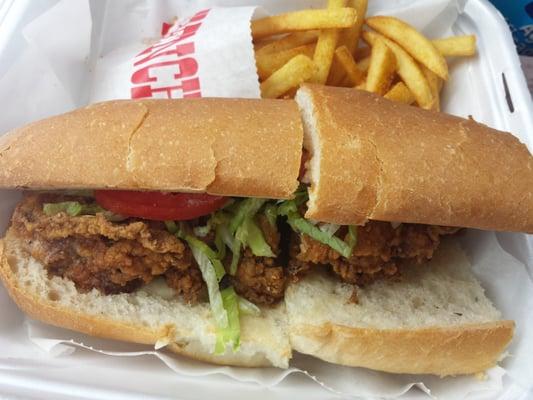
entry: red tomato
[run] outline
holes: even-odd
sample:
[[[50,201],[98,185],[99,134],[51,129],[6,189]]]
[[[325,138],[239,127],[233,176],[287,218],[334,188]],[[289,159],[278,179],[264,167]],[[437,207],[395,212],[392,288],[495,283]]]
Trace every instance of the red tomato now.
[[[115,213],[130,217],[137,217],[146,219],[163,221],[168,220],[188,220],[207,215],[223,206],[228,201],[226,197],[203,194],[177,193],[169,193],[146,191],[106,190],[95,190],[94,194],[96,200],[102,207]]]

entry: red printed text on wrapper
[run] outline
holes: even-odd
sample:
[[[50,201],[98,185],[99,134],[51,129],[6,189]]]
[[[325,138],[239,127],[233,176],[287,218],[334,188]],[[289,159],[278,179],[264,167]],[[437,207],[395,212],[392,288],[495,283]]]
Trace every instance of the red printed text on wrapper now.
[[[131,98],[181,98],[202,97],[198,72],[198,64],[195,54],[195,36],[207,14],[210,10],[202,10],[187,20],[170,28],[163,38],[155,44],[137,55],[134,61],[134,67],[131,79],[132,86],[131,93]]]

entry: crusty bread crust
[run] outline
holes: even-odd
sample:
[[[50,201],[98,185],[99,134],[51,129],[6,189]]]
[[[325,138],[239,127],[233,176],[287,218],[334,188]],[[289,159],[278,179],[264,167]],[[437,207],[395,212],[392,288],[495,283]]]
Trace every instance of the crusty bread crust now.
[[[320,173],[312,173],[309,208],[306,217],[317,220],[340,224],[362,224],[368,219],[478,228],[496,230],[533,232],[533,158],[525,146],[513,135],[495,130],[473,121],[392,102],[365,91],[306,84],[299,91],[296,98],[302,110],[306,132],[305,146],[313,146],[311,153],[319,153],[319,161],[311,160],[311,167],[315,166]]]
[[[81,314],[50,301],[45,301],[36,294],[25,291],[19,284],[12,270],[17,263],[14,259],[10,260],[6,252],[4,240],[0,240],[0,276],[11,297],[19,307],[30,317],[55,326],[66,328],[98,337],[121,340],[144,344],[155,344],[158,339],[168,337],[170,333],[164,328],[156,331],[141,327],[122,323],[118,321],[112,321],[96,316]]]
[[[241,352],[233,353],[229,351],[222,355],[212,354],[209,349],[199,343],[176,340],[175,327],[171,325],[161,326],[157,329],[151,329],[145,325],[125,323],[118,320],[103,316],[91,315],[59,305],[54,299],[48,299],[24,289],[16,277],[14,270],[19,262],[11,252],[12,249],[6,249],[6,244],[10,247],[16,246],[16,239],[7,237],[0,241],[0,277],[10,296],[22,311],[32,318],[58,327],[65,328],[97,337],[136,343],[154,345],[161,342],[169,343],[166,348],[175,353],[197,360],[210,362],[216,364],[249,367],[268,367],[273,366],[273,362],[262,352],[266,349],[258,347],[257,351],[245,353]],[[287,343],[287,348],[271,349],[273,353],[282,352],[277,367],[287,367],[288,361],[291,357],[291,350]]]
[[[0,137],[0,187],[46,189],[83,188],[111,188],[192,192],[203,192],[231,196],[278,198],[290,198],[297,187],[303,135],[300,117],[296,106],[293,101],[240,99],[195,99],[191,100],[129,100],[104,102],[30,124]]]
[[[282,330],[288,334],[291,343],[285,347],[272,347],[279,341],[268,338],[275,333],[261,324],[247,325],[253,331],[246,336],[256,351],[245,353],[227,353],[220,356],[212,354],[208,348],[189,339],[191,335],[184,335],[181,341],[175,326],[165,324],[154,330],[140,323],[125,323],[111,317],[93,315],[60,305],[46,293],[36,293],[26,289],[18,279],[16,271],[20,261],[13,252],[17,239],[9,235],[0,242],[0,278],[15,302],[29,316],[49,324],[99,337],[145,344],[168,343],[167,348],[176,353],[198,360],[217,364],[252,367],[272,366],[274,362],[265,355],[265,347],[278,358],[277,366],[286,367],[291,356],[291,347],[295,350],[338,364],[363,367],[395,373],[417,373],[434,374],[443,376],[481,372],[496,364],[501,354],[512,338],[514,329],[514,321],[497,321],[475,324],[459,324],[452,327],[393,329],[362,328],[345,326],[328,322],[316,325],[309,323],[291,323]]]
[[[327,324],[320,326],[302,325],[290,326],[290,340],[294,350],[315,356],[326,361],[347,366],[363,367],[392,373],[433,374],[442,376],[475,373],[482,372],[496,365],[501,354],[512,338],[514,329],[514,321],[499,321],[474,325],[464,325],[458,328],[393,329],[385,330],[358,328]]]

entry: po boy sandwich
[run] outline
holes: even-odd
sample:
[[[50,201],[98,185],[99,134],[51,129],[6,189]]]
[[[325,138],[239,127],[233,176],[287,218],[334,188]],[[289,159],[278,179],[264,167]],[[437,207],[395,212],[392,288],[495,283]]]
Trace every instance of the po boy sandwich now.
[[[365,92],[308,85],[299,90],[296,101],[215,99],[118,101],[99,104],[22,127],[0,138],[0,186],[25,190],[2,244],[1,278],[16,303],[32,317],[56,325],[103,337],[166,346],[171,350],[201,360],[230,365],[287,367],[293,349],[336,363],[389,371],[445,375],[477,372],[493,366],[513,336],[513,321],[503,321],[469,271],[460,249],[450,240],[461,227],[533,232],[532,155],[513,137],[467,120],[398,105]]]

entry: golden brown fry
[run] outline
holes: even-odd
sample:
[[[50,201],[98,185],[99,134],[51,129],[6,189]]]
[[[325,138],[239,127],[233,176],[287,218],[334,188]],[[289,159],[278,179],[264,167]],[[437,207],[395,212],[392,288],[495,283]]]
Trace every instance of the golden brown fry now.
[[[420,33],[414,28],[406,23],[394,17],[378,16],[367,18],[366,22],[371,28],[392,40],[405,49],[411,56],[436,74],[444,80],[448,80],[448,67],[444,58],[435,47],[432,42]]]
[[[262,96],[264,98],[276,98],[287,92],[291,89],[296,87],[313,76],[316,71],[316,67],[313,62],[309,57],[300,54],[290,60],[278,70],[273,73],[268,79],[261,83],[260,87]]]
[[[358,68],[366,74],[369,68],[371,59],[370,55],[366,57],[357,62]]]
[[[359,69],[350,52],[348,48],[343,45],[336,49],[335,54],[335,58],[344,70],[345,74],[349,79],[352,87],[360,84],[364,79],[364,72]]]
[[[255,55],[256,59],[265,55],[273,53],[277,53],[297,47],[313,43],[317,40],[319,32],[317,31],[305,31],[303,32],[295,32],[284,37],[280,39],[271,41],[271,42],[264,45],[258,49],[256,47]]]
[[[322,31],[319,36],[315,50],[313,60],[317,68],[317,72],[311,82],[325,84],[327,80],[333,59],[339,33],[337,29],[328,29]]]
[[[253,38],[257,39],[288,32],[322,29],[343,28],[347,28],[355,25],[357,14],[353,8],[340,8],[338,9],[321,9],[297,11],[278,15],[264,18],[252,21],[251,26]]]
[[[411,104],[415,101],[415,97],[406,85],[402,82],[398,82],[383,96],[390,100],[399,102],[407,104]]]
[[[446,38],[440,39],[432,40],[432,43],[443,56],[472,56],[476,54],[476,35],[463,35],[461,36],[454,36]]]
[[[423,66],[421,66],[422,71],[424,74],[429,84],[433,97],[434,102],[431,108],[436,111],[440,111],[440,91],[442,87],[442,80],[437,75],[427,68]]]
[[[334,57],[330,70],[330,72],[328,76],[328,79],[326,84],[330,86],[341,86],[341,84],[345,77],[346,76],[343,68],[335,57]]]
[[[366,85],[366,81],[364,81],[359,84],[360,85],[355,86],[355,89],[361,90],[365,90]]]
[[[259,76],[261,80],[267,79],[270,75],[280,68],[296,55],[302,54],[312,58],[316,47],[313,43],[307,45],[301,46],[276,53],[272,53],[260,55],[256,55],[256,64]]]
[[[368,71],[366,83],[366,90],[383,96],[389,88],[392,81],[393,75],[397,67],[395,56],[391,49],[388,47],[382,39],[378,38],[372,47],[372,51],[371,55],[370,64]]]
[[[323,84],[327,81],[334,55],[335,49],[337,45],[339,34],[338,29],[325,29],[320,32],[314,54],[313,61],[317,67],[317,74],[312,78],[312,82]],[[328,0],[328,9],[332,10],[343,8],[347,0]]]
[[[362,47],[358,47],[355,52],[354,57],[354,59],[358,62],[363,59],[369,57],[371,53],[371,47],[369,46],[364,46]]]
[[[357,21],[351,28],[345,29],[340,33],[339,41],[339,45],[344,45],[348,48],[352,55],[354,55],[357,48],[361,32],[362,25],[364,21],[367,9],[368,0],[348,0],[347,6],[355,9],[357,13]]]
[[[329,9],[334,9],[343,8],[347,6],[347,1],[349,0],[328,0],[327,7]]]
[[[398,74],[413,94],[420,107],[428,109],[432,107],[433,101],[433,97],[427,80],[420,68],[414,60],[404,49],[394,42],[377,33],[364,30],[363,35],[364,40],[372,46],[376,42],[378,38],[382,38],[390,49],[391,49],[396,57],[397,67]]]

